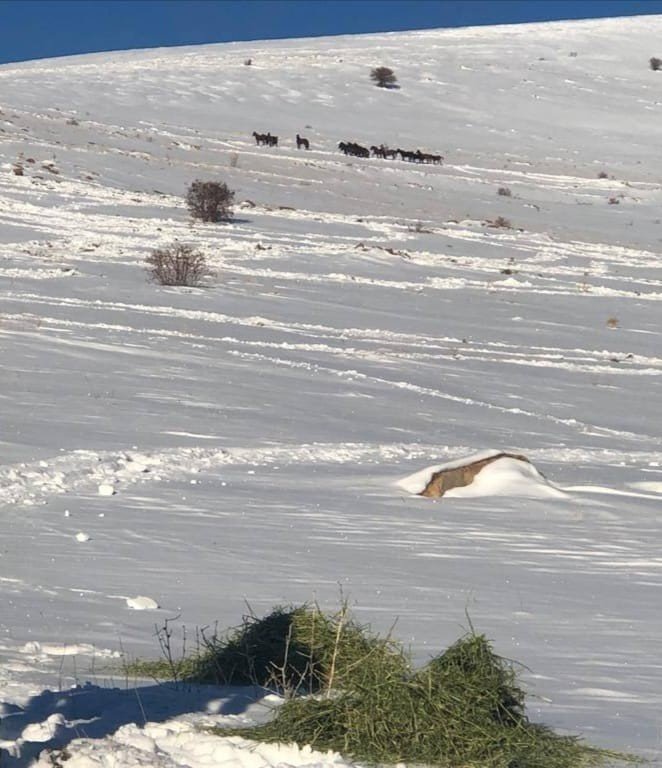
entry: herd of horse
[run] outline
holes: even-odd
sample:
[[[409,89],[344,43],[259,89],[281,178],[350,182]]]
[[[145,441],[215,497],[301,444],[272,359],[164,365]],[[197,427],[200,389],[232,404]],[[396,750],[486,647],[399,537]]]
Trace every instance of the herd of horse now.
[[[339,142],[338,147],[344,154],[362,158],[377,157],[384,159],[400,159],[404,161],[427,164],[441,164],[443,160],[443,155],[422,152],[419,148],[413,151],[400,149],[390,149],[384,144],[377,146],[373,145],[369,149],[354,142]],[[254,131],[252,135],[255,139],[257,145],[272,146],[278,146],[278,137],[269,133],[261,134]],[[310,149],[309,139],[301,137],[297,132],[296,137],[297,149]]]
[[[399,149],[391,149],[383,144],[379,146],[372,145],[369,149],[353,142],[342,142],[337,146],[344,154],[360,157],[379,157],[383,159],[399,159],[410,162],[423,163],[442,164],[443,156],[437,154],[425,153],[418,149],[414,151]]]

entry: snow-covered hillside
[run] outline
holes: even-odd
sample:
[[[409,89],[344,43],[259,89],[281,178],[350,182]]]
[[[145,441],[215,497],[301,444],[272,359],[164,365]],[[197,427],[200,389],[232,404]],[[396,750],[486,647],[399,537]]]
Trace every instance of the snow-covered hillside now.
[[[120,674],[116,654],[158,655],[153,626],[175,615],[188,626],[237,624],[247,601],[258,614],[277,604],[314,600],[333,608],[342,588],[360,618],[385,631],[397,616],[396,634],[421,662],[459,637],[470,621],[494,640],[497,652],[526,664],[532,718],[659,761],[662,744],[662,667],[659,660],[662,523],[662,154],[662,74],[649,69],[648,57],[661,54],[662,16],[626,19],[235,44],[83,56],[0,67],[0,503],[4,531],[0,563],[0,699],[5,701],[1,737],[16,755],[6,764],[25,765],[51,734],[106,736],[139,716],[107,693],[85,688],[81,706],[39,691]],[[489,495],[462,494],[436,501],[409,495],[397,482],[423,468],[489,449],[523,452],[558,492]],[[178,239],[204,251],[216,273],[203,288],[164,288],[147,281],[143,261],[152,248]],[[235,221],[227,225],[193,224],[183,202],[186,188],[195,178],[224,180],[236,193]],[[444,154],[442,166],[343,156],[336,147],[343,140]],[[182,758],[156,725],[152,737],[112,737],[135,750],[123,765],[179,765]],[[254,763],[318,764],[340,758],[265,752]],[[378,64],[394,68],[400,89],[377,89],[368,74]],[[196,766],[234,758],[207,743]],[[204,701],[202,717],[251,714]],[[142,720],[173,716],[193,717],[154,703]],[[277,148],[256,147],[252,131],[279,135]],[[101,701],[112,714],[85,729]],[[310,139],[311,151],[296,150],[296,132]],[[511,227],[489,226],[501,216]]]

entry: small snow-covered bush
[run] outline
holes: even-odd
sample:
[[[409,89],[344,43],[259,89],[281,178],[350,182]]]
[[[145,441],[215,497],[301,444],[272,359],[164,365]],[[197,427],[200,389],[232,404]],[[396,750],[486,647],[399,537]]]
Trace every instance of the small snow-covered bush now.
[[[200,284],[205,276],[209,274],[209,270],[205,256],[191,246],[179,243],[174,244],[153,250],[146,259],[147,268],[152,279],[162,285],[175,286],[196,286]]]
[[[232,217],[232,206],[235,194],[226,184],[221,182],[196,180],[190,186],[187,192],[186,201],[191,215],[195,218],[207,222],[229,221]]]

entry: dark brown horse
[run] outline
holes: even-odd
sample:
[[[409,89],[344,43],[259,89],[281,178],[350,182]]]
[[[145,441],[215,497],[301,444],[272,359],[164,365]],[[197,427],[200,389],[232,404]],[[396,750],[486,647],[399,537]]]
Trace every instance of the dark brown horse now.
[[[254,131],[252,134],[256,141],[256,145],[277,146],[278,144],[278,136],[273,136],[269,133],[265,134],[260,134]]]

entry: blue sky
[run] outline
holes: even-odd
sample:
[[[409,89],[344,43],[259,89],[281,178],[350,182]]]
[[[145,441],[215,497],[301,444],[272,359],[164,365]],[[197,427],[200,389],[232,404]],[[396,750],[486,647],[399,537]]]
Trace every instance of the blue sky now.
[[[662,13],[662,0],[0,0],[0,63],[96,51],[243,40],[326,35],[545,20]]]

